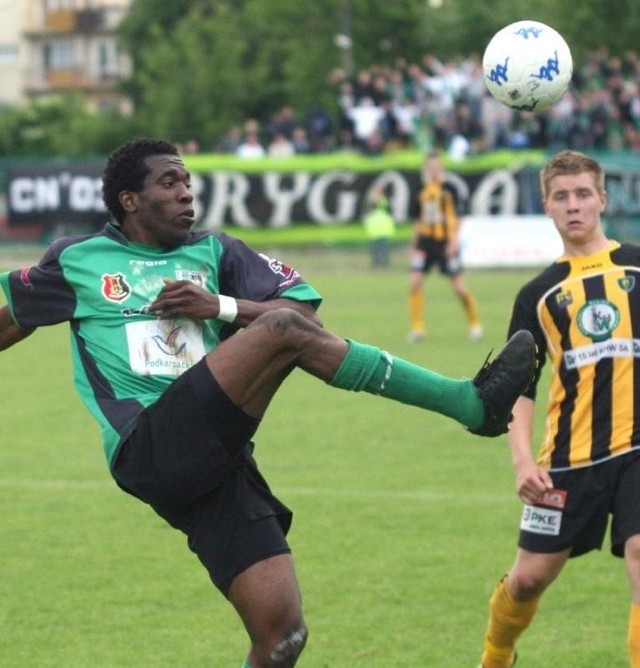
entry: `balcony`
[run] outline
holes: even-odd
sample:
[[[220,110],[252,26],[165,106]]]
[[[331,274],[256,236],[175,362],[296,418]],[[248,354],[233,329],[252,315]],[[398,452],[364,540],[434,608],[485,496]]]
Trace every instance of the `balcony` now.
[[[113,33],[123,16],[124,10],[119,7],[107,7],[109,8],[70,10],[63,10],[49,11],[38,17],[32,15],[28,20],[23,34],[28,38],[34,39],[43,36],[66,34],[96,34]]]
[[[117,73],[103,72],[93,75],[79,68],[61,68],[59,69],[51,69],[46,72],[39,71],[30,73],[25,78],[25,92],[29,97],[73,91],[85,93],[115,91],[120,78]]]

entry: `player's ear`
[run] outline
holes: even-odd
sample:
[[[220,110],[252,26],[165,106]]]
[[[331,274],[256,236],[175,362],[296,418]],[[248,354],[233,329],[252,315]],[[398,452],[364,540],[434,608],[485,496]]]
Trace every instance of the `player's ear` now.
[[[124,210],[128,213],[134,213],[137,209],[137,193],[130,191],[125,190],[120,192],[118,196],[120,203]]]
[[[606,191],[602,190],[600,193],[601,204],[600,209],[600,213],[604,212],[606,208],[608,200],[608,195]]]

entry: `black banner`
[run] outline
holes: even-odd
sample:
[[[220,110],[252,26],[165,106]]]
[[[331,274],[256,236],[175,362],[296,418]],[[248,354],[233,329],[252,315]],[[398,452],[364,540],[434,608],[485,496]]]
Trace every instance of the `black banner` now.
[[[6,170],[6,184],[8,223],[10,227],[17,227],[31,225],[51,226],[59,224],[101,227],[110,218],[103,203],[101,190],[103,165],[87,163],[61,166],[54,163],[37,165],[8,166]]]
[[[344,169],[336,169],[320,173],[305,171],[283,174],[278,172],[250,173],[220,170],[192,175],[192,188],[198,220],[203,227],[213,229],[229,226],[248,228],[271,227],[286,227],[299,222],[323,225],[341,225],[360,220],[370,191],[382,185],[388,195],[395,219],[400,222],[412,219],[420,181],[419,173],[397,170],[363,173]],[[64,225],[100,228],[109,217],[102,201],[101,190],[102,163],[81,163],[63,166],[51,164],[8,166],[6,174],[8,223],[11,227]],[[525,215],[541,213],[537,168],[516,165],[472,174],[448,173],[448,178],[456,188],[469,215]],[[640,172],[609,170],[607,184],[609,195],[608,215],[640,216]]]

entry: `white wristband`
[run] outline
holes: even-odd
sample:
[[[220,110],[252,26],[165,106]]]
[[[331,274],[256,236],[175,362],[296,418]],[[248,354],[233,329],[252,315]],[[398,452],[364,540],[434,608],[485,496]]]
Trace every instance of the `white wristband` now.
[[[217,317],[220,320],[231,323],[235,321],[238,312],[238,308],[236,299],[225,295],[218,295],[219,303],[219,313]]]

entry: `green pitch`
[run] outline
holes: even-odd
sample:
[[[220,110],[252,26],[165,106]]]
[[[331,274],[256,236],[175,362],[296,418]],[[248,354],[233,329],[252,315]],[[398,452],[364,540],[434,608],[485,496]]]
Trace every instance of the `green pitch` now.
[[[256,437],[258,459],[275,492],[296,511],[291,537],[311,635],[301,668],[402,667],[464,668],[477,665],[485,624],[488,596],[513,558],[519,511],[505,438],[480,440],[443,418],[367,395],[349,395],[296,372],[283,387]],[[4,668],[183,668],[239,668],[247,648],[244,632],[230,606],[215,590],[178,533],[168,527],[147,508],[119,491],[107,473],[96,428],[72,390],[66,327],[54,327],[0,355],[3,391],[0,407],[0,665]],[[287,250],[286,256],[326,297],[321,313],[327,326],[338,333],[378,345],[418,363],[455,376],[473,376],[490,349],[501,347],[513,295],[532,270],[468,272],[467,282],[477,295],[486,333],[484,342],[469,343],[461,310],[447,283],[437,275],[427,282],[428,340],[423,344],[407,344],[406,272],[401,251],[388,272],[370,273],[366,252],[298,253]],[[625,644],[628,597],[623,565],[603,550],[573,562],[542,602],[540,613],[520,645],[522,668],[556,665],[590,668],[626,666]]]

